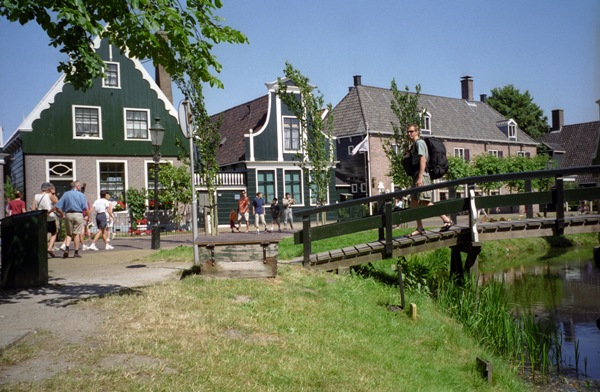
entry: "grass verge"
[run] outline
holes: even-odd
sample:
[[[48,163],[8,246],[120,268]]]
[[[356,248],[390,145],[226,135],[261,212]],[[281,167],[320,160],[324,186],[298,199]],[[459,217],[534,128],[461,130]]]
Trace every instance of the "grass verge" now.
[[[343,391],[459,390],[526,391],[527,387],[506,363],[477,345],[456,322],[441,312],[428,296],[416,293],[409,295],[409,301],[417,304],[419,316],[414,322],[406,313],[391,312],[386,307],[399,303],[397,289],[371,278],[363,278],[352,274],[343,276],[308,271],[298,266],[281,266],[277,278],[264,280],[224,280],[193,276],[177,282],[170,282],[145,288],[134,295],[118,295],[90,300],[77,305],[110,314],[109,320],[87,341],[62,348],[61,357],[76,365],[43,381],[1,385],[2,390],[21,391],[108,391],[195,391],[199,390],[222,391]],[[494,381],[490,387],[476,371],[475,356],[482,356],[494,363]]]

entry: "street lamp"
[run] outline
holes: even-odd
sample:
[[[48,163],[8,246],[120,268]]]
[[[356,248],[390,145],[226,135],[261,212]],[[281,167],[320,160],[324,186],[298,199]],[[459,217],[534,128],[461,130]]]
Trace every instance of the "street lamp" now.
[[[158,178],[159,164],[161,156],[159,150],[162,144],[165,130],[160,124],[160,118],[155,116],[155,123],[153,127],[149,128],[151,138],[151,142],[154,149],[153,153],[154,169],[154,211],[152,233],[151,249],[160,249],[160,228],[158,214]]]

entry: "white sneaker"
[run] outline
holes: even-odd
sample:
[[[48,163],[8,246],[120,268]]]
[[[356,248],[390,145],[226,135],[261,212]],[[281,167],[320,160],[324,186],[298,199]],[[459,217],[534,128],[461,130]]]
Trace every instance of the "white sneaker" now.
[[[106,250],[110,250],[114,249],[114,247],[108,244],[107,243],[105,248]]]
[[[59,250],[60,249],[61,251],[65,251],[66,249],[66,247],[64,243],[60,246]]]
[[[90,250],[97,251],[100,250],[96,247],[95,243],[93,243],[87,248]]]
[[[89,250],[91,248],[89,247],[84,244],[82,246],[82,250],[85,251]]]

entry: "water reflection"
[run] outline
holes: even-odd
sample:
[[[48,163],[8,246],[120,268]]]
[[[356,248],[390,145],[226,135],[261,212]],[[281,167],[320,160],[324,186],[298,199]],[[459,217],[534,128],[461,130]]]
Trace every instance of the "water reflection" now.
[[[546,258],[537,265],[530,267],[518,267],[503,271],[482,275],[482,281],[493,279],[507,281],[509,300],[514,303],[516,310],[533,311],[540,320],[549,320],[554,323],[563,337],[562,357],[563,367],[575,368],[578,356],[578,367],[581,374],[586,372],[589,377],[600,381],[600,268],[596,267],[592,259],[592,251],[590,248],[588,259],[578,260],[576,256],[569,260],[569,255],[564,255],[557,258]]]

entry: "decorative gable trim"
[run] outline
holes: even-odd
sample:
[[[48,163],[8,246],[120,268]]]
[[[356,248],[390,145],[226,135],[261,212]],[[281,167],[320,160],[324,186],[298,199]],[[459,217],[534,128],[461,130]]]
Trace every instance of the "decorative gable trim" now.
[[[16,139],[19,132],[30,132],[34,129],[32,125],[34,121],[40,118],[42,112],[50,107],[51,104],[54,103],[56,95],[62,91],[65,84],[66,75],[62,74],[58,80],[29,114],[11,135],[5,145],[8,145]],[[133,62],[135,68],[141,72],[143,79],[147,81],[151,89],[155,91],[158,97],[164,104],[166,109],[173,118],[179,123],[178,111],[166,96],[142,64],[137,58],[130,57],[128,51],[123,54]],[[96,37],[93,42],[95,50],[99,48],[101,43],[101,37]]]

